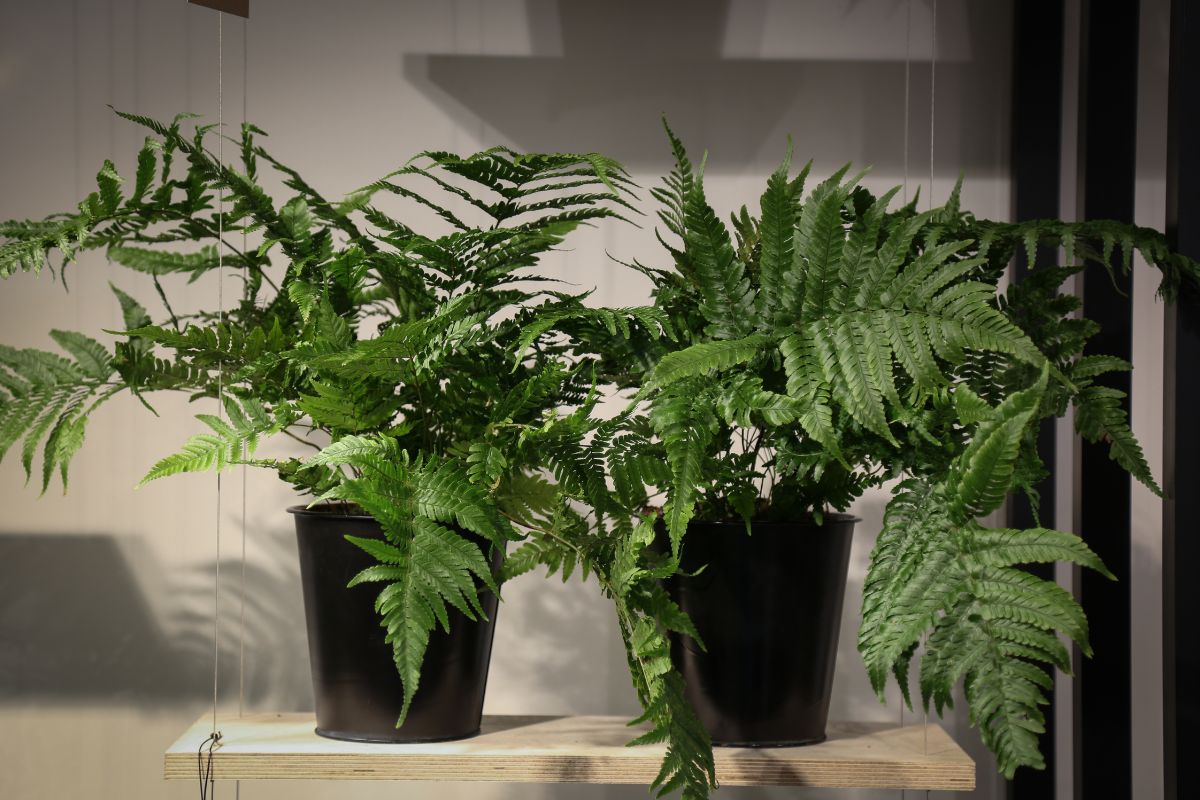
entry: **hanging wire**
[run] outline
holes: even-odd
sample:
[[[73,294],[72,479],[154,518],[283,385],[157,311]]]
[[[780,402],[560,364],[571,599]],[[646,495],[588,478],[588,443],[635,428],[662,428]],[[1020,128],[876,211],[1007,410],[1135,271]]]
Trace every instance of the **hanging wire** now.
[[[220,742],[221,734],[217,727],[219,686],[220,632],[220,594],[222,481],[219,470],[216,477],[216,504],[213,637],[213,687],[212,732],[198,752],[198,759],[203,759],[203,752],[207,744],[207,768],[200,768],[201,800],[206,800],[209,790],[214,799],[216,794],[212,765],[213,750]],[[223,14],[218,11],[218,133],[218,164],[223,166]],[[223,325],[225,314],[223,283],[223,249],[218,246],[217,288],[218,292],[218,323]],[[224,186],[218,179],[217,207],[218,245],[223,242],[224,220]],[[217,365],[217,417],[223,419],[223,360],[219,358]]]
[[[935,160],[935,130],[936,108],[936,71],[938,55],[937,48],[937,0],[932,0],[931,37],[931,68],[930,91],[930,187],[928,200],[929,208],[933,208],[934,170]]]
[[[904,93],[903,126],[903,195],[904,205],[908,204],[910,113],[911,41],[912,0],[906,0],[905,11],[906,18],[905,35]],[[899,725],[902,729],[905,724],[905,703],[903,693],[899,703]],[[906,800],[906,791],[901,789],[900,800]]]
[[[934,182],[935,152],[936,94],[936,72],[938,56],[937,27],[937,6],[938,0],[932,0],[931,33],[931,68],[930,91],[930,189],[928,201],[930,211],[934,206],[933,190]],[[923,754],[928,756],[928,708],[923,703]],[[926,632],[922,646],[923,656],[928,644],[928,635]],[[927,788],[925,792],[926,800],[930,799],[930,792]]]
[[[906,37],[904,83],[903,168],[903,198],[906,206],[908,202],[909,148],[910,122],[909,118],[910,110],[910,82],[911,60],[911,20],[912,0],[906,0]]]
[[[241,553],[239,599],[239,650],[238,665],[239,677],[238,700],[238,717],[244,716],[245,708],[245,687],[246,591],[247,499],[247,479],[248,465],[244,463],[241,466]],[[242,38],[243,42],[242,55],[242,125],[241,136],[246,136],[248,97],[248,18],[242,18]],[[248,253],[248,233],[245,220],[242,220],[242,254]],[[248,444],[243,442],[242,453],[243,463],[248,457]],[[240,779],[235,784],[235,799],[240,800]]]
[[[216,477],[216,559],[214,597],[214,658],[213,681],[213,730],[216,731],[217,719],[219,656],[219,608],[221,507],[222,495],[221,474],[218,470]],[[218,131],[223,125],[223,16],[218,12]],[[217,288],[218,292],[218,325],[224,325],[223,262],[223,249],[218,248]],[[223,417],[223,359],[218,358],[217,369],[217,418]],[[218,242],[223,241],[224,187],[219,181],[218,186]],[[223,140],[218,136],[218,163],[223,165]]]
[[[246,599],[246,552],[247,534],[246,530],[247,512],[247,475],[248,467],[244,462],[241,467],[241,480],[242,498],[241,509],[241,559],[239,623],[239,680],[238,713],[239,717],[244,716],[245,704],[245,640],[246,626],[245,621]],[[247,116],[248,56],[248,20],[243,17],[243,71],[242,102],[242,136],[246,135]],[[243,219],[242,244],[242,253],[248,253],[248,233]],[[247,444],[243,443],[243,462],[247,460]]]
[[[485,4],[483,0],[479,0],[478,5],[478,40],[477,44],[478,48],[478,54],[482,60],[485,53],[485,35],[486,17]],[[478,115],[480,129],[478,146],[480,150],[487,147],[488,134],[487,119],[481,111]]]

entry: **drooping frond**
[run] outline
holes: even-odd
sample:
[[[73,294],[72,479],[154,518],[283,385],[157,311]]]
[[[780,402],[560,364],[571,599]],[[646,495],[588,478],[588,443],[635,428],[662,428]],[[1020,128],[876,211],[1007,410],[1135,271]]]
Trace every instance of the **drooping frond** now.
[[[919,641],[929,632],[921,662],[921,695],[927,708],[932,702],[938,712],[951,702],[952,688],[962,679],[973,721],[996,756],[1002,772],[1011,777],[1017,766],[1044,767],[1036,736],[1044,729],[1043,692],[1053,681],[1038,662],[1069,670],[1069,661],[1055,634],[1066,634],[1088,652],[1086,619],[1074,599],[1055,584],[1016,568],[1022,564],[1064,561],[1108,573],[1101,561],[1079,538],[1069,533],[1039,528],[1028,530],[984,529],[974,519],[998,506],[1012,485],[1019,447],[1046,387],[1047,370],[1043,369],[1039,383],[1013,396],[987,415],[944,481],[908,480],[896,488],[872,556],[865,585],[859,645],[873,685],[881,697],[889,672],[903,682]]]
[[[688,523],[692,518],[701,483],[701,475],[707,449],[716,431],[716,418],[700,379],[694,378],[674,384],[680,390],[654,404],[650,414],[650,419],[664,446],[671,471],[671,494],[664,511],[673,554],[677,556]]]
[[[254,454],[261,438],[276,434],[294,421],[294,415],[287,407],[270,410],[256,399],[227,396],[222,399],[225,417],[209,414],[197,414],[197,418],[211,429],[212,433],[198,434],[190,438],[179,452],[159,460],[142,479],[139,486],[163,477],[190,472],[221,471],[231,466],[244,463]]]
[[[431,633],[438,625],[449,631],[448,606],[455,608],[472,621],[484,616],[478,595],[477,580],[496,590],[487,562],[477,545],[427,518],[417,517],[406,525],[404,536],[389,532],[390,545],[385,547],[376,541],[348,537],[352,542],[380,560],[381,564],[367,568],[354,577],[349,586],[372,582],[386,582],[375,603],[403,685],[404,699],[397,726],[403,724],[419,685],[422,665]]]
[[[352,540],[381,562],[357,575],[351,585],[366,582],[387,582],[376,603],[404,688],[404,704],[397,726],[402,724],[419,685],[420,671],[431,632],[437,625],[449,630],[448,607],[456,608],[472,621],[483,615],[479,594],[481,587],[499,591],[480,546],[502,546],[509,534],[489,496],[453,462],[412,462],[390,437],[347,436],[323,449],[307,463],[317,466],[352,466],[358,474],[337,484],[325,496],[356,503],[379,522],[387,538],[387,545]],[[479,535],[476,541],[448,528],[447,524]]]
[[[1162,497],[1162,491],[1154,477],[1140,445],[1134,436],[1126,413],[1120,404],[1126,395],[1120,390],[1092,384],[1081,390],[1075,398],[1075,426],[1078,433],[1091,443],[1108,443],[1110,457],[1135,478],[1156,494]]]
[[[108,382],[114,371],[114,356],[100,343],[81,333],[55,330],[50,335],[71,358],[33,349],[17,349],[0,345],[0,458],[22,439],[21,460],[27,479],[32,476],[34,462],[41,447],[41,488],[44,493],[57,468],[65,491],[67,487],[69,463],[81,445],[90,413],[113,393]]]

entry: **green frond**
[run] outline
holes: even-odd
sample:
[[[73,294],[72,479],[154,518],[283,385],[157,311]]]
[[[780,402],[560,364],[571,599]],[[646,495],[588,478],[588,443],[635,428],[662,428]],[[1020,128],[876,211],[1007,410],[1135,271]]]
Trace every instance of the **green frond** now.
[[[803,269],[795,270],[798,281],[797,296],[802,299],[802,308],[793,307],[793,313],[798,310],[805,319],[813,319],[828,312],[835,298],[846,237],[841,215],[841,210],[857,178],[844,185],[840,182],[850,167],[846,165],[815,189],[803,206],[796,226],[795,253],[797,262]]]
[[[469,449],[467,475],[472,482],[483,487],[486,491],[491,492],[495,491],[504,476],[509,464],[503,450],[493,445],[483,442],[473,442]]]
[[[855,294],[854,305],[861,308],[870,305],[881,293],[883,287],[889,285],[910,254],[913,241],[932,216],[933,211],[915,215],[900,223],[895,223],[889,228],[887,236],[868,264],[866,274],[860,277]]]
[[[380,539],[369,538],[346,535],[344,538],[370,555],[385,566],[393,566],[402,565],[405,561],[407,556],[400,548]],[[372,576],[379,575],[391,576],[396,574],[379,571],[363,576],[361,572],[355,579],[355,584],[369,581]]]
[[[657,582],[659,574],[642,564],[640,555],[655,536],[651,520],[644,519],[619,539],[610,572],[604,579],[615,606],[635,688],[643,707],[643,714],[629,724],[649,723],[650,730],[631,741],[630,745],[666,743],[666,755],[651,787],[658,798],[679,790],[685,800],[703,800],[717,785],[710,737],[684,696],[684,680],[672,666],[668,631],[679,630],[695,633],[693,625]]]
[[[501,546],[509,537],[508,527],[499,516],[486,488],[475,484],[461,467],[452,461],[447,461],[435,467],[429,463],[413,470],[412,496],[413,512],[434,521],[455,524]]]
[[[674,337],[669,318],[658,308],[650,306],[615,308],[593,308],[577,305],[574,301],[561,304],[548,304],[532,309],[529,320],[523,323],[521,333],[514,348],[514,369],[526,356],[531,346],[549,332],[558,331],[577,336],[590,326],[599,326],[611,336],[619,336],[627,340],[633,333],[632,322],[651,335]]]
[[[670,127],[664,115],[662,123],[670,144],[674,161],[673,169],[663,181],[666,185],[664,189],[655,190],[655,197],[665,206],[660,216],[669,229],[683,239],[685,226],[684,217],[684,205],[693,188],[695,179],[693,167],[683,144]]]
[[[204,413],[196,416],[214,432],[194,435],[185,443],[180,452],[164,458],[155,464],[138,484],[142,486],[156,479],[188,472],[221,471],[231,466],[243,463],[254,453],[261,438],[277,433],[295,421],[285,408],[272,414],[256,400],[248,398],[238,400],[227,396],[224,401],[227,419]]]
[[[305,462],[311,465],[318,466],[332,466],[351,465],[363,470],[368,467],[372,459],[383,461],[397,461],[402,455],[396,451],[394,442],[388,439],[371,436],[347,435],[328,445]],[[407,454],[403,454],[404,462],[407,465]]]
[[[630,746],[666,742],[667,751],[660,770],[651,785],[657,797],[661,798],[680,790],[683,800],[704,800],[716,785],[715,766],[712,759],[710,737],[684,697],[683,679],[675,671],[667,671],[662,674],[656,691],[642,715],[631,724],[650,722],[653,726],[652,730],[630,742]],[[651,645],[643,643],[641,652],[646,652]]]
[[[140,205],[153,183],[157,166],[157,141],[148,137],[139,151],[137,158],[137,164],[134,189],[129,200],[131,205]]]
[[[793,397],[763,389],[761,376],[742,374],[736,375],[719,389],[714,401],[726,423],[749,429],[761,424],[768,426],[783,426],[795,421],[810,411],[809,405]]]
[[[411,522],[412,538],[396,536],[390,532],[384,518],[378,517],[392,540],[391,544],[362,540],[352,540],[385,563],[360,572],[351,582],[351,586],[367,582],[384,582],[388,584],[378,595],[376,605],[404,690],[404,701],[396,727],[402,726],[420,684],[421,668],[431,632],[437,625],[449,631],[448,607],[455,608],[472,621],[483,617],[477,580],[496,590],[488,564],[478,546],[454,532],[423,517],[415,517]]]
[[[1085,440],[1095,443],[1108,443],[1110,457],[1135,478],[1158,496],[1163,496],[1161,487],[1157,484],[1141,447],[1129,426],[1127,414],[1121,406],[1126,394],[1119,390],[1102,386],[1089,386],[1084,388],[1074,397],[1076,430]]]
[[[738,364],[746,363],[757,357],[770,339],[762,334],[752,334],[739,339],[699,342],[684,349],[668,353],[660,359],[648,381],[648,388],[665,388],[683,379],[717,373]]]
[[[702,180],[698,177],[686,198],[684,208],[686,229],[685,243],[702,299],[700,310],[709,323],[711,335],[720,339],[741,338],[749,334],[753,327],[753,295],[750,282],[742,264],[736,259],[729,233],[708,203],[704,193]]]
[[[108,248],[107,255],[109,260],[133,270],[155,276],[179,273],[189,274],[194,279],[206,271],[216,269],[220,262],[216,247],[206,246],[193,253],[184,253],[129,246],[116,246]]]
[[[243,327],[229,322],[220,322],[210,327],[190,325],[182,331],[158,326],[148,326],[125,331],[128,336],[172,349],[198,367],[213,367],[220,365],[227,369],[237,369],[265,356],[272,356],[286,349],[288,344],[279,319],[274,317],[270,326]]]
[[[664,446],[671,471],[671,492],[664,513],[673,555],[677,557],[681,541],[688,523],[693,516],[695,503],[698,497],[706,451],[716,431],[716,419],[708,400],[708,395],[698,379],[690,379],[688,383],[676,384],[676,393],[660,397],[651,408],[650,419]]]
[[[71,355],[80,371],[89,378],[99,381],[107,379],[113,372],[113,355],[105,346],[93,339],[79,332],[58,330],[51,330],[50,335],[61,348]]]
[[[792,334],[780,341],[780,351],[787,380],[787,394],[808,406],[807,410],[801,414],[799,421],[805,432],[830,453],[840,460],[841,454],[833,424],[832,400],[829,385],[835,366],[833,362],[825,363],[823,354],[819,352],[812,338]]]
[[[999,507],[1010,490],[1018,453],[1024,434],[1034,417],[1047,384],[1048,370],[1044,366],[1037,383],[1029,389],[1012,395],[997,408],[994,415],[980,423],[969,445],[958,459],[948,478],[951,505],[949,512],[953,518],[967,520],[987,515]]]
[[[862,616],[858,645],[874,689],[882,700],[887,679],[899,661],[905,670],[913,647],[930,627],[954,587],[952,525],[946,517],[932,486],[911,479],[898,486],[885,512],[884,523],[872,553],[863,591]]]
[[[761,248],[758,265],[759,289],[756,300],[757,313],[767,322],[772,321],[777,315],[790,307],[788,300],[795,288],[796,272],[793,268],[796,242],[796,201],[789,177],[792,154],[791,141],[783,162],[769,178],[766,189],[760,200],[761,218],[759,233]]]
[[[114,285],[110,283],[110,288],[117,298],[122,311],[125,330],[146,327],[151,325],[151,319],[145,308],[135,299]]]
[[[974,517],[991,512],[1015,486],[1014,467],[1022,440],[1028,435],[1047,384],[1048,369],[1044,366],[1036,384],[1012,395],[989,413],[969,404],[979,421],[970,442],[954,461],[945,481],[909,480],[897,486],[872,556],[865,584],[859,647],[875,690],[882,695],[888,674],[906,677],[917,643],[929,632],[921,662],[921,694],[927,708],[932,702],[938,712],[950,704],[953,687],[961,680],[964,684],[972,720],[980,729],[986,744],[996,754],[1001,771],[1010,777],[1018,766],[1042,766],[1036,738],[1045,723],[1039,708],[1052,679],[1038,663],[1066,668],[1070,662],[1055,633],[1063,633],[1089,653],[1087,622],[1079,605],[1060,587],[1017,568],[1021,564],[1063,561],[1110,574],[1098,557],[1074,534],[1040,528],[1025,530],[981,528]]]
[[[108,382],[114,371],[112,354],[100,343],[76,332],[52,331],[51,336],[70,355],[71,360],[50,352],[0,346],[0,459],[17,443],[22,442],[20,458],[27,480],[32,478],[34,464],[40,447],[42,464],[42,492],[46,491],[54,471],[58,469],[65,491],[69,464],[83,440],[88,415],[113,394]]]
[[[623,507],[630,512],[639,512],[648,502],[648,487],[667,487],[671,479],[671,470],[655,447],[639,435],[630,433],[617,436],[608,446],[606,456],[608,474],[612,480],[614,490]]]
[[[984,567],[1005,567],[1037,563],[1067,562],[1082,565],[1110,578],[1116,579],[1096,555],[1075,535],[1051,529],[1036,528],[1025,530],[1001,529],[981,529],[975,532],[966,544],[965,549],[973,562]]]
[[[297,408],[309,417],[314,425],[340,433],[357,433],[380,428],[395,417],[401,404],[400,399],[379,390],[378,386],[368,383],[334,385],[314,380],[311,385],[316,394],[301,394],[296,402]]]
[[[1072,365],[1070,376],[1073,381],[1081,381],[1088,378],[1092,378],[1112,372],[1127,372],[1132,371],[1133,367],[1131,363],[1121,358],[1097,354],[1091,354],[1080,358]]]
[[[604,435],[598,435],[589,442],[584,442],[585,430],[578,427],[571,418],[562,418],[538,437],[538,447],[544,455],[555,478],[565,491],[578,499],[586,501],[598,516],[622,511],[614,503],[608,488],[605,466],[605,453],[607,441]]]
[[[838,279],[839,285],[834,292],[833,305],[843,308],[853,305],[862,287],[868,287],[880,278],[881,234],[889,203],[900,187],[894,187],[873,202],[863,215],[851,226],[843,249]]]

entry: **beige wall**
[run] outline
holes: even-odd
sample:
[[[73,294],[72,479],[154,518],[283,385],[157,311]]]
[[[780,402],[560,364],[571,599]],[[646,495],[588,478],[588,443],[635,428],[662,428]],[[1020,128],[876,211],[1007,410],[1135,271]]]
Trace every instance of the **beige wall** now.
[[[877,190],[903,181],[905,3],[890,1],[703,0],[687,3],[524,1],[382,2],[253,1],[247,78],[249,118],[271,132],[270,147],[330,195],[353,189],[428,147],[468,150],[503,142],[524,149],[597,149],[624,160],[646,188],[669,166],[657,116],[664,111],[687,142],[710,150],[708,185],[721,212],[754,201],[792,133],[798,155],[826,175],[845,161],[875,166],[866,183]],[[183,477],[132,491],[145,468],[196,429],[186,403],[168,400],[154,420],[133,402],[115,402],[95,419],[67,496],[37,497],[10,459],[0,470],[0,704],[0,798],[194,797],[196,786],[161,783],[161,750],[211,702],[212,588],[217,517],[213,476]],[[104,104],[164,118],[185,109],[216,117],[217,25],[213,12],[172,0],[3,3],[0,27],[0,219],[65,209],[86,191],[102,159],[112,156],[126,174],[142,134],[110,115]],[[593,587],[525,577],[510,586],[499,620],[486,709],[492,712],[633,712],[635,708],[615,627]],[[1007,147],[1011,5],[944,0],[938,9],[935,198],[942,199],[961,169],[966,175],[965,202],[981,215],[1004,218],[1009,210]],[[248,584],[245,695],[250,708],[304,709],[311,703],[287,489],[269,475],[250,474],[245,495]],[[111,278],[153,307],[149,284],[91,257],[71,272],[69,294],[47,278],[21,277],[0,287],[0,342],[49,347],[48,328],[113,329],[120,319],[106,285]],[[645,286],[606,265],[600,253],[661,263],[650,229],[606,226],[582,234],[551,266],[563,277],[598,289],[601,303],[644,301]],[[898,707],[875,702],[853,646],[861,579],[885,498],[877,493],[861,503],[832,715],[851,719],[900,719]],[[241,791],[249,798],[440,796],[643,797],[638,787],[415,786],[335,784],[247,784]],[[222,487],[222,706],[237,707],[237,633],[242,477],[233,473]],[[909,188],[929,180],[930,6],[913,0]],[[225,27],[224,110],[227,123],[241,121],[243,28],[232,20]],[[981,759],[979,797],[999,797],[995,774],[960,712],[946,723]],[[193,305],[215,302],[215,284],[175,287]],[[726,796],[786,796],[783,791],[726,790]],[[862,793],[836,797],[896,797],[899,793]]]

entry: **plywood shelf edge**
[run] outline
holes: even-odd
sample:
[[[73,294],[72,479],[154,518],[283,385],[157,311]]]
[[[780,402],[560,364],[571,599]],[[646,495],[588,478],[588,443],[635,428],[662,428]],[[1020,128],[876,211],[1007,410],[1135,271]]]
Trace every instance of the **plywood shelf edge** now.
[[[620,716],[485,716],[479,736],[454,742],[391,745],[335,741],[316,736],[312,714],[258,714],[218,718],[223,740],[212,756],[215,779],[266,779],[482,781],[552,783],[648,784],[658,772],[663,752],[662,746],[625,747],[634,734]],[[827,742],[802,748],[716,748],[717,779],[724,785],[768,785],[843,788],[878,788],[970,791],[975,785],[975,763],[939,725],[907,727],[862,723],[829,723]],[[167,779],[197,780],[197,751],[211,730],[212,716],[203,716],[165,753],[164,774]]]

